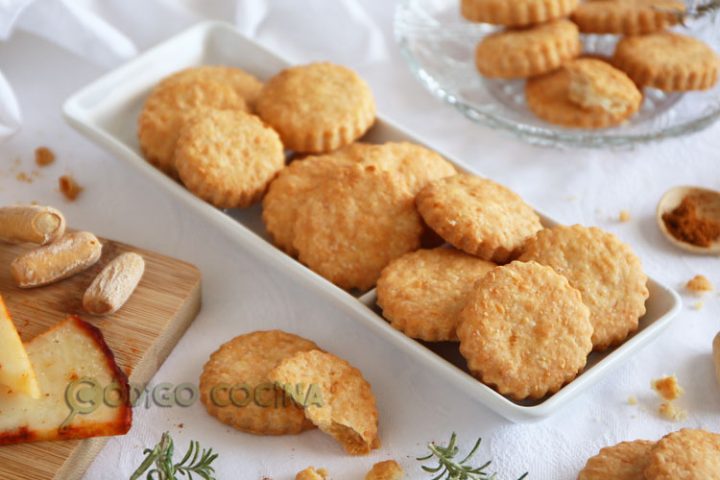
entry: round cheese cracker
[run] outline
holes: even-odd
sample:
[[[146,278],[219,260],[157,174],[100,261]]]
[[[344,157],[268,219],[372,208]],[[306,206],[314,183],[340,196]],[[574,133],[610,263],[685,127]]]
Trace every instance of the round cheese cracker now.
[[[556,19],[568,16],[578,5],[578,0],[461,0],[461,14],[470,21],[518,27],[544,23]]]
[[[316,426],[336,439],[350,455],[362,455],[379,446],[378,427],[378,415],[375,398],[370,385],[364,378],[359,370],[353,367],[347,362],[329,353],[313,350],[298,353],[284,360],[270,372],[270,378],[295,398],[305,405],[305,414]],[[307,386],[304,391],[298,392],[297,385]],[[309,393],[311,389],[315,389],[315,393]]]
[[[657,32],[677,23],[680,19],[679,14],[686,10],[684,2],[676,0],[593,0],[582,2],[572,14],[571,17],[583,33],[635,35],[641,35]]]
[[[466,174],[460,174],[435,181],[426,186],[416,197],[417,208],[428,226],[455,247],[478,257],[499,263],[508,262],[521,247],[527,238],[531,237],[542,228],[539,217],[519,196],[505,187],[490,180]]]
[[[601,351],[624,341],[630,334],[638,329],[639,318],[646,313],[645,302],[649,295],[647,280],[640,261],[630,248],[614,235],[598,228],[577,225],[569,227],[559,226],[543,230],[527,242],[519,261],[534,261],[550,267],[567,278],[571,286],[578,290],[590,311],[590,320],[593,326],[593,344],[595,350]]]
[[[256,105],[257,113],[279,133],[285,146],[290,149],[298,152],[321,153],[328,152],[349,144],[363,135],[374,122],[376,110],[374,99],[369,87],[355,72],[345,67],[329,63],[315,63],[307,65],[292,67],[284,70],[270,79],[264,87]]]
[[[194,79],[160,84],[154,88],[146,100],[138,120],[138,134],[140,146],[146,159],[156,167],[172,176],[176,176],[174,153],[177,140],[183,125],[200,111],[213,108],[246,111],[248,107],[245,101],[230,84],[215,81]]]
[[[588,355],[592,349],[592,326],[589,319],[589,310],[583,303],[580,293],[569,285],[568,280],[550,268],[534,262],[516,262],[493,269],[477,283],[460,315],[460,325],[457,332],[460,340],[460,352],[467,361],[469,370],[483,382],[495,388],[502,394],[519,401],[528,398],[538,399],[555,392],[578,375],[586,364]]]
[[[555,70],[580,54],[581,46],[578,27],[567,19],[562,19],[524,29],[513,29],[500,31],[484,37],[478,45],[475,52],[475,64],[478,71],[485,77],[506,79],[523,78],[539,75]]]
[[[282,170],[278,176],[271,184],[263,202],[263,220],[267,230],[275,244],[291,255],[297,255],[297,251],[292,244],[295,236],[295,223],[299,209],[310,191],[326,180],[330,179],[342,171],[343,167],[355,164],[378,167],[379,169],[397,173],[397,181],[405,184],[409,195],[413,196],[431,180],[454,174],[455,170],[453,166],[439,155],[424,147],[409,143],[390,143],[380,145],[359,143],[355,143],[326,155],[310,156],[294,161],[286,168]]]
[[[674,480],[678,479],[691,480],[720,480],[720,435],[703,430],[695,429],[682,429],[682,430],[668,434],[659,441],[649,454],[650,458],[649,463],[644,472],[646,480]]]
[[[437,248],[430,250],[419,250],[405,255],[391,262],[383,271],[377,285],[377,303],[382,308],[384,317],[388,319],[393,327],[411,337],[427,341],[457,341],[456,329],[459,322],[459,314],[465,304],[468,293],[472,291],[473,285],[496,265],[451,248]]]
[[[636,480],[644,478],[643,473],[650,460],[649,454],[656,442],[641,440],[628,442],[623,442],[613,446],[604,448],[595,456],[589,459],[586,465],[579,474],[578,480]]]
[[[613,64],[627,73],[630,78],[641,87],[650,87],[671,92],[709,89],[717,83],[720,67],[720,61],[716,52],[709,46],[700,40],[689,36],[670,32],[661,32],[656,34],[626,37],[619,41],[614,54]]]
[[[200,397],[209,414],[226,424],[245,432],[262,435],[273,435],[296,434],[315,427],[306,418],[302,409],[283,390],[276,388],[268,373],[283,360],[299,352],[310,351],[318,348],[315,343],[292,334],[276,330],[255,332],[239,336],[226,343],[213,353],[204,367],[200,380]]]
[[[244,100],[250,109],[252,109],[264,84],[254,76],[239,68],[217,65],[205,65],[203,66],[186,68],[167,77],[161,81],[161,86],[178,82],[204,82],[208,81],[226,84],[233,88],[238,95]]]
[[[211,110],[202,113],[187,123],[178,139],[175,152],[176,169],[183,184],[195,195],[220,208],[247,207],[260,199],[272,179],[284,166],[285,159],[283,147],[276,132],[262,123],[258,117],[244,112],[228,110]]]
[[[318,273],[342,288],[366,290],[374,286],[383,268],[393,260],[419,247],[422,228],[419,216],[403,182],[396,173],[381,170],[372,165],[366,166],[353,165],[327,180],[310,192],[299,207],[294,229],[295,238],[293,244],[299,253],[299,260]]]

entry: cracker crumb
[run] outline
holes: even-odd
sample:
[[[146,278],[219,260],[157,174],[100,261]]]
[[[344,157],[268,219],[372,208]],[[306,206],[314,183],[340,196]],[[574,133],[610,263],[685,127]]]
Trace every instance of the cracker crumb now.
[[[365,477],[365,480],[401,480],[404,476],[404,471],[400,465],[394,460],[389,460],[381,462],[375,464]]]
[[[309,467],[304,470],[296,474],[295,480],[324,480],[328,477],[328,473],[324,468],[316,469],[313,467]]]
[[[82,188],[71,175],[64,175],[59,178],[59,187],[60,191],[69,201],[73,201],[77,199],[77,198],[83,190],[83,186]]]
[[[630,221],[631,219],[631,215],[629,211],[627,210],[622,210],[619,215],[619,221],[622,223],[626,223]]]
[[[692,309],[698,311],[702,310],[704,306],[704,302],[700,301],[698,302],[697,302],[692,305]]]
[[[714,287],[708,278],[702,275],[697,275],[688,281],[686,285],[686,289],[697,296],[701,296],[708,292],[714,291]]]
[[[676,406],[673,402],[663,402],[660,406],[658,410],[659,415],[669,421],[681,421],[686,419],[689,413],[685,410]]]
[[[32,183],[33,181],[32,177],[26,173],[24,172],[18,172],[16,175],[16,179],[19,181],[26,183]]]
[[[35,149],[35,162],[38,166],[43,167],[48,166],[54,163],[56,157],[53,151],[46,147],[42,146]]]
[[[634,395],[632,395],[628,397],[627,401],[628,405],[633,405],[633,406],[638,404],[638,400],[636,396]]]
[[[652,389],[665,400],[672,401],[680,397],[684,394],[684,389],[678,384],[676,375],[669,376],[666,376],[652,381]]]

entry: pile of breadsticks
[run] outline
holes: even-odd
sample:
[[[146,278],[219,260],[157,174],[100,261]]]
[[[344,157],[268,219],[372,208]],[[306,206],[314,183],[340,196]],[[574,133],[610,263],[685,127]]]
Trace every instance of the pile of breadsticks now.
[[[84,231],[76,231],[66,232],[66,222],[62,213],[51,207],[28,205],[0,207],[0,241],[17,244],[31,243],[39,246],[19,256],[13,260],[10,266],[12,278],[19,288],[32,288],[47,285],[68,278],[93,266],[100,260],[102,252],[102,244],[94,234]],[[107,264],[88,287],[83,296],[83,307],[89,313],[96,315],[112,314],[121,308],[134,291],[144,272],[144,259],[136,253],[128,252],[120,255]]]

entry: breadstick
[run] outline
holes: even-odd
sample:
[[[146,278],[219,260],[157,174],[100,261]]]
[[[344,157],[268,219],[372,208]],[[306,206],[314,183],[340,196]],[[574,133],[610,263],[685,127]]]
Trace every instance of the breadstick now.
[[[24,288],[30,288],[45,285],[69,277],[90,267],[99,260],[102,250],[102,244],[91,232],[72,232],[65,235],[55,242],[28,252],[14,259],[11,264],[11,274],[17,286]]]
[[[129,252],[120,255],[106,265],[93,281],[86,291],[83,298],[83,306],[88,313],[99,315],[112,314],[121,308],[132,294],[139,282],[144,272],[145,265],[142,256],[135,253]]]
[[[0,240],[11,243],[23,243],[28,242],[43,245],[53,242],[64,234],[66,222],[61,212],[51,207],[23,205],[0,207]]]

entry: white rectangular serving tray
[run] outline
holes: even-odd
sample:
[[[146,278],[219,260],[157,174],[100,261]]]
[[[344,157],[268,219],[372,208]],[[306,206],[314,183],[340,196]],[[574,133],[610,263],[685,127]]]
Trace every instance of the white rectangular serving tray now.
[[[179,202],[203,216],[206,220],[256,256],[300,282],[308,283],[326,300],[339,306],[353,318],[363,323],[396,347],[430,368],[433,372],[497,413],[513,421],[520,422],[538,420],[555,413],[614,368],[648,344],[666,328],[681,306],[680,298],[674,291],[651,279],[649,283],[650,296],[647,302],[647,314],[641,319],[639,331],[622,345],[608,353],[591,355],[586,368],[577,378],[552,396],[537,402],[515,402],[499,394],[470,375],[456,345],[451,343],[427,344],[416,341],[393,329],[382,317],[372,290],[359,298],[333,285],[272,245],[266,235],[261,219],[260,207],[224,212],[198,199],[180,185],[154,168],[142,158],[136,135],[137,118],[147,93],[162,77],[185,67],[206,64],[220,64],[239,67],[265,80],[290,65],[287,61],[250,40],[229,25],[217,22],[207,22],[195,26],[155,47],[82,89],[65,102],[64,111],[67,121],[79,131],[156,182]],[[420,140],[379,115],[376,125],[362,140],[368,142],[407,141],[422,144]],[[461,170],[470,171],[463,163],[444,155]],[[544,224],[550,226],[556,223],[541,214]]]

